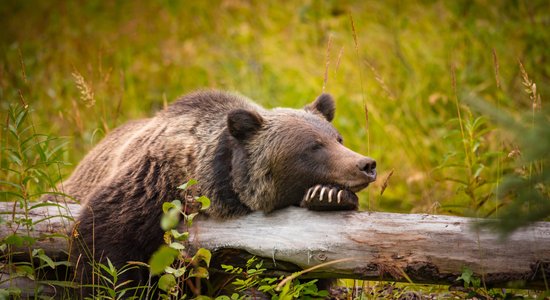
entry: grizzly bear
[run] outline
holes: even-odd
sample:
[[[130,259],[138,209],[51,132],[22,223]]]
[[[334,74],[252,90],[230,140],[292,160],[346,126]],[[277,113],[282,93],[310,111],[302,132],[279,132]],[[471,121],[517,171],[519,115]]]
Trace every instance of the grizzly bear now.
[[[118,268],[130,261],[147,261],[163,242],[163,232],[160,226],[162,203],[185,197],[177,187],[190,178],[197,179],[198,193],[211,198],[211,206],[206,212],[209,217],[226,218],[241,216],[253,211],[268,212],[296,204],[314,210],[356,209],[357,203],[356,192],[368,186],[376,177],[376,164],[374,160],[356,153],[343,146],[341,136],[331,123],[335,112],[334,100],[326,93],[302,109],[276,108],[268,110],[241,96],[220,91],[200,91],[185,96],[151,118],[130,122],[114,130],[86,156],[63,186],[65,192],[79,200],[83,206],[77,224],[79,239],[73,261],[79,260],[78,276],[85,282],[89,282],[89,268],[85,258],[92,252],[96,262],[108,258]],[[149,278],[147,272],[132,270],[123,275],[135,284],[146,283]]]

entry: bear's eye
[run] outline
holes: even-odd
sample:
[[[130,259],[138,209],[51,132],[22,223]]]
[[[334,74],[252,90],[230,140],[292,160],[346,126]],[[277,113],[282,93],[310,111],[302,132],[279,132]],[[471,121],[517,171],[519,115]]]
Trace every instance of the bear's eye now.
[[[311,151],[316,151],[322,149],[324,145],[322,145],[324,144],[320,142],[317,142],[313,143],[310,147]]]
[[[343,138],[340,136],[337,137],[337,142],[341,144],[343,144]]]

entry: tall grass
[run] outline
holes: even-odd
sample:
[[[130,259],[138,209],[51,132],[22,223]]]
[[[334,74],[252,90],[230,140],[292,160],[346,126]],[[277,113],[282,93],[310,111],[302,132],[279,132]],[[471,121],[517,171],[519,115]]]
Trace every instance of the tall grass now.
[[[539,202],[514,206],[509,186],[524,194],[522,198],[547,199],[548,156],[535,137],[546,134],[547,112],[541,109],[543,100],[548,98],[550,32],[547,28],[550,9],[549,1],[443,1],[427,2],[405,1],[347,1],[315,0],[299,2],[222,0],[215,4],[205,1],[182,2],[166,1],[139,3],[130,1],[96,2],[68,1],[52,5],[46,1],[21,1],[7,0],[0,5],[0,118],[3,122],[1,167],[2,201],[17,201],[29,211],[42,193],[56,185],[106,133],[129,119],[150,116],[180,95],[195,89],[208,87],[237,91],[268,107],[281,106],[301,107],[325,90],[337,98],[336,126],[342,133],[347,146],[378,160],[379,180],[360,196],[361,207],[378,211],[449,213],[460,215],[515,217],[506,207],[519,208],[530,218],[541,218]],[[521,132],[536,133],[534,138],[522,140]],[[495,105],[483,110],[475,105],[486,102]],[[531,118],[518,118],[524,110],[531,110]],[[522,184],[507,180],[518,173]],[[505,121],[494,112],[507,111]],[[516,131],[506,126],[516,119]],[[67,146],[57,136],[69,136]],[[515,229],[517,223],[504,225]],[[44,257],[39,262],[49,264]]]
[[[67,261],[53,261],[43,250],[36,247],[37,238],[34,229],[39,222],[47,222],[49,218],[59,216],[61,221],[72,222],[72,217],[62,203],[44,202],[35,201],[46,194],[56,195],[61,193],[55,190],[56,183],[60,180],[60,170],[65,164],[60,158],[66,143],[58,138],[39,133],[36,130],[29,107],[21,97],[21,105],[14,104],[10,106],[3,130],[0,166],[0,200],[13,202],[13,211],[0,212],[0,221],[7,236],[0,236],[0,285],[8,284],[9,288],[0,290],[0,298],[7,297],[6,292],[13,296],[21,296],[29,293],[36,294],[44,288],[44,280],[48,281],[50,285],[60,285],[69,279],[64,272],[56,273],[54,278],[46,276],[54,269],[59,266],[69,266]],[[47,206],[52,207],[59,214],[32,219],[33,211]],[[35,280],[35,285],[26,290],[13,283],[24,278]],[[69,238],[63,233],[43,234],[40,238]],[[26,257],[25,261],[14,260],[14,256]],[[23,212],[16,215],[15,210]]]
[[[456,205],[468,200],[468,196],[456,194],[461,184],[440,180],[433,172],[443,163],[445,153],[453,151],[457,137],[444,139],[457,128],[449,121],[468,106],[462,104],[457,108],[448,65],[453,65],[456,73],[454,84],[459,90],[474,90],[487,100],[518,111],[531,105],[524,97],[522,78],[516,63],[519,56],[532,77],[544,83],[550,72],[544,62],[548,57],[547,46],[550,34],[543,28],[548,4],[543,1],[508,3],[462,2],[404,3],[317,1],[294,3],[224,1],[218,6],[205,3],[176,4],[162,1],[142,5],[126,2],[96,4],[71,2],[52,5],[7,0],[0,9],[4,29],[0,33],[0,105],[3,112],[22,95],[36,112],[36,122],[44,132],[71,137],[71,145],[63,158],[74,165],[105,133],[129,119],[148,116],[182,94],[198,88],[211,87],[238,91],[269,107],[278,106],[300,107],[313,99],[325,89],[337,98],[337,117],[334,123],[344,136],[347,146],[377,159],[382,177],[394,168],[391,186],[371,209],[405,212],[423,212],[440,205]],[[490,131],[483,135],[482,147],[491,151],[509,152],[511,145]],[[485,166],[487,172],[503,173],[511,167],[507,161],[500,159]],[[540,84],[535,88],[542,99],[548,93],[548,85]],[[368,192],[363,192],[360,200],[366,208]],[[368,130],[364,129],[368,107]],[[498,68],[493,62],[498,52]],[[382,184],[379,180],[374,189],[379,189]]]

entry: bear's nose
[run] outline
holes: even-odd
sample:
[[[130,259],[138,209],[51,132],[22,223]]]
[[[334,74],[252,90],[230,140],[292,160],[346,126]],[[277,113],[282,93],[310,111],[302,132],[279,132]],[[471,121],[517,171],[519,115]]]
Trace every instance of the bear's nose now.
[[[358,162],[357,167],[374,181],[376,178],[376,161],[370,158],[366,157],[365,157]]]

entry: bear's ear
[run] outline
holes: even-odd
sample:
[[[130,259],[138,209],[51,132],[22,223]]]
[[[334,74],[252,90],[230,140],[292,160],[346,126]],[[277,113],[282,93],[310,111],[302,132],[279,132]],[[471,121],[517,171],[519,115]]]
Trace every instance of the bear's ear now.
[[[333,119],[335,114],[335,102],[330,94],[323,93],[312,103],[303,108],[307,111],[316,112],[322,114],[330,123]]]
[[[231,135],[238,140],[246,140],[257,132],[261,127],[263,123],[263,119],[257,112],[240,109],[236,109],[229,112],[227,119],[228,129]]]

